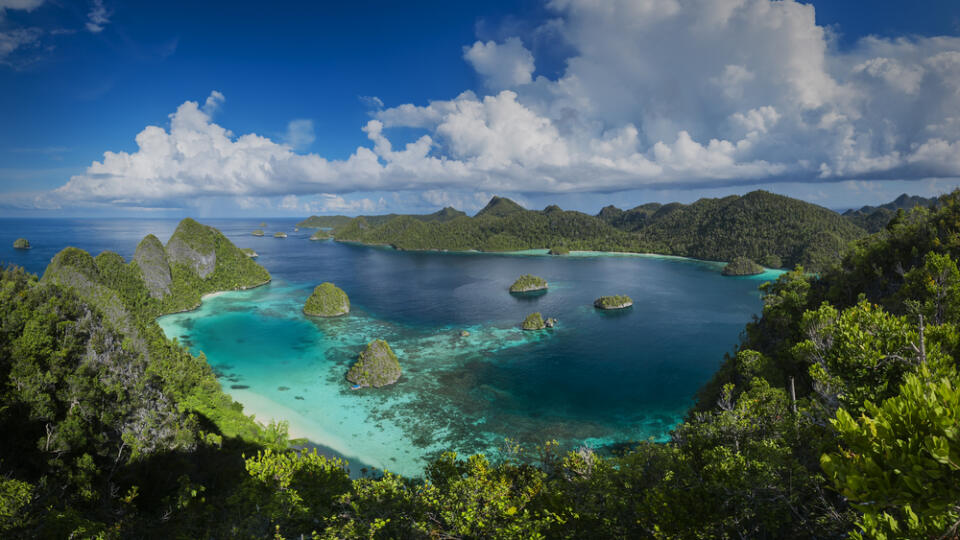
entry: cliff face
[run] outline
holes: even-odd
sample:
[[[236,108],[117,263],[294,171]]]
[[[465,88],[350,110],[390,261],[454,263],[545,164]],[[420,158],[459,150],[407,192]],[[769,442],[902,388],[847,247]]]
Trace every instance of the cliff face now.
[[[137,247],[133,259],[139,268],[144,282],[152,297],[159,299],[170,293],[170,289],[172,282],[170,267],[164,247],[157,237],[151,234],[145,237]]]
[[[205,279],[215,271],[217,258],[216,251],[216,235],[221,234],[213,228],[202,225],[189,217],[181,221],[176,230],[167,243],[166,250],[170,263],[177,263],[185,265],[198,274],[201,279]]]

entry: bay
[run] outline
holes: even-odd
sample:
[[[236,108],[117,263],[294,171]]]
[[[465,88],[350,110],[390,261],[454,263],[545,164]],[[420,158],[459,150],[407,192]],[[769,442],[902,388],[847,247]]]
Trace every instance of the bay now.
[[[425,460],[447,449],[464,455],[482,451],[496,458],[507,440],[530,445],[556,440],[566,449],[586,444],[595,448],[651,438],[663,440],[692,404],[696,391],[717,370],[725,353],[732,350],[744,325],[761,307],[757,286],[778,274],[734,278],[721,276],[719,263],[655,256],[605,256],[598,254],[558,257],[538,255],[411,252],[307,239],[313,230],[294,231],[294,219],[265,219],[267,236],[252,237],[260,219],[203,220],[228,235],[239,247],[252,247],[274,278],[269,286],[207,298],[199,310],[162,317],[159,323],[169,337],[179,339],[197,354],[202,352],[218,374],[225,390],[261,419],[280,418],[290,421],[292,430],[358,463],[408,474],[421,472]],[[4,220],[0,220],[0,259],[40,274],[55,253],[70,244],[95,253],[108,248],[130,259],[139,239],[151,232],[165,242],[178,223],[174,220]],[[400,359],[404,374],[396,384],[380,389],[352,390],[343,376],[367,341],[386,338]],[[305,317],[300,309],[313,287],[324,281],[334,282],[351,297],[352,313],[334,320]],[[551,284],[546,295],[512,296],[506,289],[525,272],[541,276]],[[591,306],[596,296],[625,293],[634,299],[634,308],[605,313]],[[553,330],[523,332],[518,325],[533,310],[560,321]],[[12,250],[12,241],[23,235],[35,246],[29,251]],[[273,239],[272,232],[283,230],[289,238]]]

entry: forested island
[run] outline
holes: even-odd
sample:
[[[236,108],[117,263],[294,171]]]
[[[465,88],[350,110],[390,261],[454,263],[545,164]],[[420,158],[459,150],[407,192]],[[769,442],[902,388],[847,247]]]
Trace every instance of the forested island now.
[[[335,317],[349,313],[350,309],[350,303],[347,294],[340,288],[329,282],[325,282],[317,286],[305,302],[303,309],[304,313],[311,316],[328,317]]]
[[[27,239],[22,237],[16,239],[13,243],[13,248],[23,250],[31,249],[31,245]]]
[[[562,255],[574,251],[599,251],[653,253],[729,262],[739,255],[770,268],[793,267],[800,263],[810,270],[825,269],[840,260],[850,242],[868,233],[854,220],[817,205],[763,191],[755,191],[742,196],[731,196],[719,199],[702,199],[689,205],[649,203],[626,211],[612,206],[605,207],[596,215],[564,210],[552,204],[541,211],[526,209],[507,198],[495,197],[472,218],[449,207],[430,215],[332,216],[312,216],[298,226],[333,228],[333,239],[375,245],[387,245],[401,250],[486,251],[513,251],[531,249],[549,249],[551,254]]]
[[[624,309],[633,306],[633,301],[629,296],[623,295],[614,295],[612,296],[604,296],[597,298],[594,302],[594,307],[604,310],[611,310]]]
[[[548,290],[548,285],[547,281],[540,277],[528,274],[520,276],[510,287],[509,290],[512,293],[523,293],[543,291]]]
[[[397,357],[386,341],[379,339],[370,342],[347,373],[346,379],[354,384],[353,390],[371,386],[377,388],[395,383],[401,375],[402,371]]]
[[[723,268],[722,274],[726,276],[742,276],[762,274],[764,272],[764,268],[755,262],[745,257],[739,256],[734,259]]]
[[[217,231],[186,219],[165,247],[154,236],[143,239],[132,262],[108,251],[95,257],[72,247],[57,254],[41,280],[12,265],[0,275],[0,478],[0,536],[14,538],[78,537],[133,538],[156,536],[195,538],[756,538],[955,538],[960,516],[960,377],[957,356],[960,351],[960,193],[943,197],[936,210],[914,209],[873,235],[849,244],[841,261],[814,274],[801,267],[762,287],[763,314],[747,326],[741,342],[699,394],[697,404],[664,442],[625,443],[618,452],[558,448],[554,443],[505,453],[495,462],[484,456],[439,455],[419,479],[387,474],[351,480],[342,461],[292,449],[283,425],[260,428],[222,390],[206,361],[165,337],[154,320],[159,314],[192,307],[205,292],[255,286],[270,276]]]

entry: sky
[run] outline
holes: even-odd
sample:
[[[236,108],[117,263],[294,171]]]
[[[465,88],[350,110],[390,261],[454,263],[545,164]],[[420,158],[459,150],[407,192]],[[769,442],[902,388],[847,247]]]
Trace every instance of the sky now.
[[[796,1],[744,0],[559,0],[395,2],[119,2],[112,0],[0,0],[0,216],[289,216],[431,211],[450,205],[473,213],[495,195],[508,196],[533,209],[553,205],[594,213],[609,203],[626,208],[647,202],[687,201],[764,189],[839,209],[886,202],[904,192],[932,197],[960,186],[960,3],[955,0]]]

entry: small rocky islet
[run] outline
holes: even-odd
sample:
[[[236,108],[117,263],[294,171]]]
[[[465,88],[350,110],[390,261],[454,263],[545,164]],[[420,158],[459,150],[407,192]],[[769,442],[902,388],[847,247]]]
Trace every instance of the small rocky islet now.
[[[522,330],[540,330],[554,327],[557,321],[555,318],[546,318],[545,320],[540,312],[535,312],[528,315],[523,322],[521,326]]]
[[[402,371],[397,357],[387,342],[381,339],[377,339],[370,342],[347,373],[346,379],[355,385],[351,388],[355,390],[371,386],[377,388],[395,383],[401,375]]]
[[[265,234],[263,230],[261,229],[256,229],[258,230],[254,230],[251,234],[254,236],[262,237]]]
[[[529,274],[526,274],[519,277],[511,286],[509,290],[512,293],[525,293],[530,292],[543,291],[548,289],[548,285],[547,281],[540,277]]]
[[[286,238],[288,237],[287,233],[283,232],[277,232],[272,236],[275,238]]]
[[[601,296],[594,301],[594,307],[598,309],[607,310],[613,310],[629,308],[633,305],[633,301],[629,296],[623,295],[615,295],[611,296]]]
[[[725,266],[722,272],[723,276],[745,276],[762,274],[765,271],[763,267],[747,257],[739,256]]]
[[[13,243],[13,248],[20,250],[28,250],[32,247],[27,239],[22,237],[16,239]]]
[[[350,309],[350,305],[349,298],[343,290],[329,282],[324,282],[317,286],[311,295],[304,304],[303,311],[306,315],[322,317],[335,317],[349,313]]]

